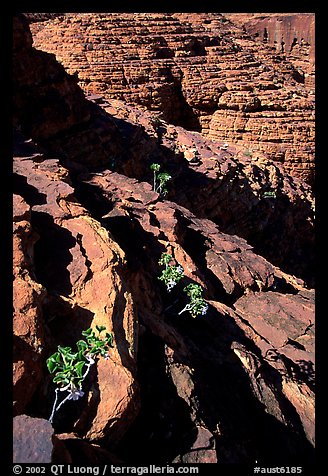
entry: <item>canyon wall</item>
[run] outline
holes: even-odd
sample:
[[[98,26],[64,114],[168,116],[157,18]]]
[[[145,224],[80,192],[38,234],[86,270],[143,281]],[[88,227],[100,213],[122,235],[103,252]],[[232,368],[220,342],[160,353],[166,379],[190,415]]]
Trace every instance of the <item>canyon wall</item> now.
[[[159,119],[157,115],[103,95],[84,95],[74,75],[69,75],[52,54],[34,48],[26,17],[17,15],[14,22],[13,68],[14,74],[13,126],[14,196],[14,453],[18,463],[29,441],[31,462],[66,462],[94,464],[243,463],[252,464],[256,459],[271,464],[312,463],[314,458],[314,276],[313,195],[310,187],[286,174],[282,166],[258,151],[251,158],[242,146],[226,144]],[[85,328],[103,324],[115,337],[109,360],[100,359],[84,383],[85,395],[77,401],[66,402],[51,424],[47,422],[54,400],[54,385],[44,363],[58,345],[73,346]],[[184,271],[183,283],[169,292],[158,278],[162,270],[158,262],[162,252],[169,252]],[[208,308],[206,314],[193,319],[188,312],[180,313],[186,303],[183,286],[192,283],[201,285]],[[150,165],[156,161],[172,176],[165,198],[153,189]],[[41,456],[38,435],[47,451]]]
[[[291,61],[304,77],[304,83],[306,87],[313,90],[315,86],[315,13],[289,13],[277,14],[271,13],[261,14],[257,13],[253,14],[238,14],[225,15],[232,21],[243,26],[244,30],[251,34],[254,38],[261,42],[267,43],[276,48],[277,53],[285,54],[287,58]]]
[[[107,99],[119,99],[146,109],[160,113],[165,121],[200,132],[212,139],[240,145],[251,154],[257,151],[266,152],[270,159],[283,163],[286,171],[312,184],[314,179],[314,74],[312,66],[313,55],[313,15],[305,18],[296,16],[285,17],[285,23],[274,17],[259,21],[242,19],[237,16],[210,13],[206,14],[129,14],[112,13],[108,14],[66,14],[44,22],[32,22],[31,27],[35,46],[45,51],[52,52],[71,74],[76,74],[84,91],[103,95]],[[290,51],[289,43],[295,31],[301,28],[304,19],[307,33],[306,38],[297,34],[297,42]],[[269,38],[268,42],[259,41],[253,33],[267,27]],[[280,51],[282,34],[286,44],[285,52]],[[280,46],[278,50],[271,40],[276,37]],[[246,22],[246,27],[238,25],[240,21]],[[289,27],[288,34],[283,33]]]

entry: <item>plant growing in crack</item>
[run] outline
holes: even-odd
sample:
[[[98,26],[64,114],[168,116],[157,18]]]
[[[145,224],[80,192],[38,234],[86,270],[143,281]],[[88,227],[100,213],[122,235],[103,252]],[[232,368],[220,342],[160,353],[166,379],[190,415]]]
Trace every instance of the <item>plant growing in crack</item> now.
[[[82,388],[82,384],[89,372],[91,367],[95,363],[95,359],[101,356],[107,359],[109,358],[108,352],[110,347],[113,347],[113,335],[107,331],[103,339],[101,335],[107,328],[103,326],[96,326],[97,334],[90,328],[82,332],[86,340],[79,340],[76,345],[77,347],[77,352],[72,352],[72,347],[66,347],[58,346],[58,351],[49,357],[46,362],[49,373],[54,374],[53,382],[60,386],[55,391],[55,400],[49,420],[51,424],[55,414],[67,400],[77,400],[84,395]],[[57,405],[59,396],[59,392],[66,392],[69,394]]]
[[[152,163],[150,166],[150,170],[154,171],[153,172],[153,190],[158,193],[163,197],[168,193],[167,186],[168,181],[172,178],[168,173],[164,172],[159,172],[161,167],[160,164],[156,163]]]
[[[276,196],[276,192],[274,191],[265,191],[264,193],[263,191],[262,198],[274,198],[275,200]]]
[[[244,151],[244,155],[250,158],[252,158],[252,151],[249,149],[245,149]]]
[[[191,301],[179,312],[179,315],[186,311],[188,311],[194,318],[200,315],[205,315],[208,309],[208,305],[202,296],[202,291],[203,291],[201,286],[197,284],[188,284],[184,289]]]
[[[205,315],[208,309],[208,305],[202,295],[203,290],[200,285],[192,283],[184,287],[184,291],[190,299],[190,302],[178,313],[179,315],[188,310],[194,318],[200,315]],[[165,267],[158,279],[164,282],[169,293],[173,287],[177,285],[184,276],[184,271],[181,265],[178,266],[171,264],[173,257],[170,253],[162,253],[161,257],[158,263]],[[175,302],[165,309],[166,311],[172,307],[178,300],[175,301]]]
[[[161,121],[160,117],[156,116],[150,119],[150,122],[155,132],[158,133],[159,129],[161,125]]]
[[[179,265],[177,266],[169,263],[173,260],[173,256],[167,253],[162,253],[161,257],[158,263],[161,265],[165,266],[165,268],[162,272],[160,277],[158,279],[164,282],[166,286],[169,293],[173,287],[181,280],[184,275],[184,269]]]

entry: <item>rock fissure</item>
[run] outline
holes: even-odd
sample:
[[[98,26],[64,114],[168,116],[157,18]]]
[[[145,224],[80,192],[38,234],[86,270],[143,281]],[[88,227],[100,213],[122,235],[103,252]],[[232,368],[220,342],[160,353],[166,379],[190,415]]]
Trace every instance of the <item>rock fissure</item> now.
[[[301,111],[311,121],[306,104],[297,113],[295,91],[302,91],[290,80],[295,73],[291,63],[273,52],[268,60],[268,46],[257,48],[253,40],[223,14],[116,14],[53,14],[47,23],[33,22],[34,49],[26,17],[15,15],[14,30],[14,176],[15,188],[14,211],[14,308],[14,375],[15,415],[32,415],[16,421],[22,434],[48,417],[53,402],[54,386],[43,362],[60,345],[74,347],[84,329],[102,325],[115,336],[109,359],[98,360],[85,384],[85,395],[77,402],[66,402],[54,420],[55,438],[50,440],[49,427],[42,425],[50,448],[57,446],[50,461],[92,464],[252,463],[256,460],[284,465],[296,460],[303,464],[314,461],[314,291],[311,287],[313,250],[313,197],[310,187],[289,176],[287,171],[254,146],[252,128],[258,120],[263,141],[282,147],[288,121]],[[184,280],[169,293],[158,278],[162,270],[157,261],[167,251],[184,270]],[[205,315],[194,319],[188,312],[178,315],[187,302],[182,288],[189,282],[201,285],[208,308]],[[66,51],[79,76],[69,76],[54,56],[34,48],[39,38],[53,38],[58,59],[65,38],[75,45]],[[161,198],[152,190],[150,164],[155,162],[172,176],[167,197]],[[290,139],[303,132],[311,148],[311,134],[291,123]],[[110,56],[106,78],[97,75]],[[263,88],[249,83],[255,71]],[[77,80],[90,94],[86,100]],[[290,148],[279,152],[286,161]],[[284,129],[272,132],[280,120]],[[140,110],[120,99],[145,107]],[[263,195],[274,189],[277,197]],[[202,133],[183,128],[197,128],[199,123]],[[276,93],[275,101],[266,91]],[[273,64],[277,65],[274,83]]]

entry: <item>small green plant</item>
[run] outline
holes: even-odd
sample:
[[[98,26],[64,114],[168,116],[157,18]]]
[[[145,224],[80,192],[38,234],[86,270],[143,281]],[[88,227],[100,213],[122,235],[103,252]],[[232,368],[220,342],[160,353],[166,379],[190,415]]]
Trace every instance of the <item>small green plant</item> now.
[[[168,181],[172,178],[168,173],[164,172],[159,173],[160,169],[160,164],[154,163],[150,165],[150,170],[154,171],[153,172],[153,190],[163,196],[167,194],[168,190],[167,189],[167,185]]]
[[[252,151],[248,149],[247,148],[244,152],[244,155],[251,158],[252,156]]]
[[[208,309],[208,305],[201,295],[203,291],[201,286],[197,284],[190,284],[184,287],[184,291],[190,299],[190,302],[178,313],[179,315],[188,310],[194,318],[200,315],[205,315]],[[184,271],[181,265],[178,266],[171,264],[173,257],[170,253],[162,253],[161,257],[158,263],[165,267],[161,275],[158,279],[164,282],[169,292],[184,276]],[[179,300],[177,300],[165,310],[169,309]]]
[[[191,315],[195,318],[199,315],[205,315],[208,309],[208,305],[202,296],[202,287],[197,284],[188,284],[184,289],[184,291],[190,299],[190,301],[179,313],[179,315],[186,311],[189,311]]]
[[[159,261],[159,264],[165,266],[165,268],[162,272],[161,276],[158,279],[164,282],[166,286],[169,293],[173,287],[181,280],[184,275],[184,271],[181,266],[171,265],[170,263],[173,259],[172,255],[163,252]]]
[[[161,125],[161,121],[159,117],[157,115],[156,117],[152,117],[150,120],[150,122],[154,130],[157,132]]]
[[[265,191],[267,192],[263,192],[262,198],[276,198],[276,193],[273,191]]]
[[[160,168],[160,164],[154,163],[153,162],[150,166],[150,170],[154,171],[153,172],[153,190],[156,191],[156,186],[157,172],[159,172]]]
[[[66,347],[58,346],[58,351],[49,357],[46,362],[49,372],[54,375],[53,382],[60,386],[55,391],[56,395],[51,415],[49,420],[52,424],[55,412],[68,400],[77,400],[84,395],[82,388],[82,384],[90,370],[91,366],[95,363],[95,359],[100,356],[104,357],[105,359],[109,358],[108,352],[110,347],[113,347],[113,337],[111,333],[106,333],[103,339],[99,336],[107,329],[103,326],[96,326],[97,334],[90,328],[82,332],[86,340],[79,340],[76,345],[77,347],[77,352],[72,352],[72,347]],[[57,405],[58,397],[58,393],[66,391],[69,394]]]

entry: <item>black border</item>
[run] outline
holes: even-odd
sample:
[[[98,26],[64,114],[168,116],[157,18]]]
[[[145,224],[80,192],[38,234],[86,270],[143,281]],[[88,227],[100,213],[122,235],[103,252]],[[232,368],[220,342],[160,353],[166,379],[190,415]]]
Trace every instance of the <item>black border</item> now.
[[[316,234],[317,256],[316,307],[316,353],[317,369],[316,384],[317,388],[316,397],[316,455],[317,467],[321,467],[321,458],[324,448],[321,433],[323,425],[321,375],[322,370],[326,371],[325,362],[321,360],[323,354],[325,334],[324,329],[326,314],[322,312],[324,291],[324,283],[322,279],[324,244],[325,244],[324,221],[322,216],[325,211],[325,201],[322,190],[325,173],[325,162],[328,161],[321,146],[323,114],[321,112],[324,102],[325,87],[322,83],[326,78],[320,58],[327,48],[326,34],[323,30],[326,17],[323,8],[324,2],[276,1],[270,2],[217,2],[204,0],[164,2],[151,3],[147,2],[112,2],[108,1],[76,2],[48,1],[46,2],[15,2],[12,6],[12,12],[8,13],[7,9],[3,12],[1,24],[1,56],[2,112],[1,143],[3,155],[1,161],[2,172],[1,176],[0,199],[2,215],[2,239],[0,268],[4,276],[0,289],[3,294],[2,305],[1,333],[2,337],[0,352],[2,378],[1,387],[0,427],[2,433],[1,437],[0,468],[8,466],[9,472],[4,470],[4,474],[12,474],[12,309],[13,296],[12,291],[12,231],[12,104],[9,92],[12,88],[10,71],[12,71],[12,15],[21,12],[33,13],[44,12],[90,13],[111,12],[133,12],[158,13],[162,12],[201,13],[217,12],[230,13],[314,13],[316,28],[316,161],[316,177],[315,181],[316,199]],[[200,474],[238,474],[242,476],[253,473],[253,468],[246,466],[242,468],[237,465],[217,465],[200,465]],[[314,468],[306,468],[303,474],[318,475]]]

